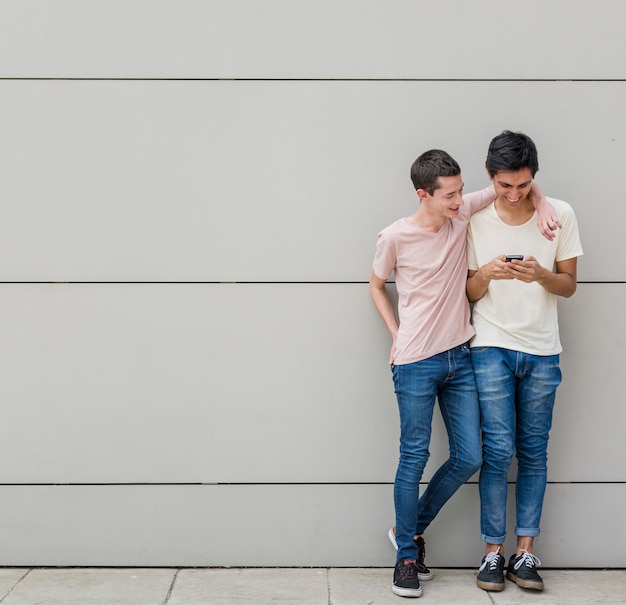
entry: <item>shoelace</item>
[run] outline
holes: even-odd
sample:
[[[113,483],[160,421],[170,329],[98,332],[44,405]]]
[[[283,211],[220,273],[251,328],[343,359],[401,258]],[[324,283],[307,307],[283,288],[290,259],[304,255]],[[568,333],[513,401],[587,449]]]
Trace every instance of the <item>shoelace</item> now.
[[[528,567],[537,567],[541,565],[539,558],[533,554],[528,552],[524,550],[519,556],[514,566],[514,569],[517,570],[525,563]]]
[[[417,578],[417,570],[415,565],[415,561],[406,561],[400,568],[400,580],[411,580]]]
[[[488,564],[491,571],[497,570],[498,565],[498,560],[501,555],[500,555],[498,551],[494,551],[487,554],[484,561],[480,567],[479,571],[483,570]]]

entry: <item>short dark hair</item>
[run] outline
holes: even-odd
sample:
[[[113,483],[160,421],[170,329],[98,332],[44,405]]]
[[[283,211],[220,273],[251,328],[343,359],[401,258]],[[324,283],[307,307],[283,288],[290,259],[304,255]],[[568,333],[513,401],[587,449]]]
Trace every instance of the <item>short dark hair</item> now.
[[[525,133],[506,130],[499,135],[493,138],[489,146],[486,162],[487,169],[491,177],[495,176],[498,171],[517,171],[525,168],[529,168],[533,177],[539,169],[537,149],[533,141]]]
[[[446,152],[438,149],[434,149],[425,152],[419,156],[411,166],[410,175],[411,179],[416,190],[421,189],[425,189],[431,196],[440,186],[439,177],[445,177],[456,176],[462,173],[459,164]]]

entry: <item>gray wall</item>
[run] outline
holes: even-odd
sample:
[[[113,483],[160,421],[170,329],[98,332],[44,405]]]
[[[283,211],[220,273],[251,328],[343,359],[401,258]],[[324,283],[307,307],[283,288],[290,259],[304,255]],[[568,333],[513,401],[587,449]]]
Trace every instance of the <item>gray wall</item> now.
[[[467,191],[486,184],[482,166],[489,139],[506,128],[528,132],[538,144],[541,165],[538,180],[548,195],[568,200],[576,209],[586,254],[579,263],[579,292],[560,304],[564,374],[551,441],[549,485],[538,552],[547,566],[625,567],[626,450],[621,385],[624,369],[626,270],[620,254],[624,218],[621,176],[626,159],[626,43],[622,31],[626,10],[622,0],[583,2],[528,0],[522,5],[494,0],[263,0],[3,0],[0,5],[0,375],[2,398],[0,484],[0,565],[392,565],[386,530],[393,521],[392,484],[397,456],[397,412],[387,365],[389,338],[370,301],[367,284],[377,231],[417,206],[407,171],[414,158],[428,147],[444,147],[462,163]],[[476,480],[462,488],[427,533],[432,566],[475,566],[481,557]],[[445,434],[438,418],[425,481],[445,456]]]

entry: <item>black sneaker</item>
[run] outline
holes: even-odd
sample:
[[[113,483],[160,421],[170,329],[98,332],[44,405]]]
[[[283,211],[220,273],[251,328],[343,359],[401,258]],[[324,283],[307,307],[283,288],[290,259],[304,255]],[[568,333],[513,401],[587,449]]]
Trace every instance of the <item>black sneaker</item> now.
[[[425,540],[420,536],[416,539],[414,539],[414,544],[417,546],[418,550],[416,565],[418,569],[418,576],[420,581],[428,581],[433,578],[433,574],[431,570],[427,568],[424,562],[425,560]],[[395,534],[395,527],[393,527],[388,531],[388,536],[395,550],[398,550]]]
[[[505,558],[497,551],[493,551],[483,557],[476,581],[478,587],[484,590],[491,591],[502,591],[505,585],[504,578],[504,572]]]
[[[397,563],[394,570],[392,589],[394,594],[405,597],[420,597],[422,593],[418,576],[418,572],[415,561],[405,560]]]
[[[432,579],[433,575],[432,571],[427,568],[424,562],[426,553],[425,550],[425,541],[420,535],[415,541],[418,551],[416,566],[418,570],[418,574],[419,580],[423,581],[427,581]]]
[[[509,561],[506,577],[523,588],[538,590],[540,591],[544,589],[543,580],[537,572],[535,568],[541,565],[540,560],[533,554],[523,550],[520,555],[512,555]]]

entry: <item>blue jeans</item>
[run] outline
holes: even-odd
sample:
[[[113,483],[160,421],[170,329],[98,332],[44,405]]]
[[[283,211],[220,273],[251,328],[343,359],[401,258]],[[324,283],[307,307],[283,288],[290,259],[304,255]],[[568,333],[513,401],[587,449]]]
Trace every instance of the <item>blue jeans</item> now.
[[[494,544],[502,544],[506,537],[506,508],[508,475],[514,451],[518,462],[516,490],[516,535],[534,537],[540,534],[540,521],[547,480],[547,450],[556,390],[561,381],[558,355],[540,356],[494,347],[472,348],[472,358],[480,400],[483,453],[483,462],[479,482],[481,509],[481,540]]]
[[[405,559],[416,560],[417,549],[413,541],[414,535],[421,535],[445,503],[465,481],[481,467],[479,405],[468,345],[464,344],[415,363],[391,366],[400,415],[400,456],[394,484],[394,500],[396,515],[397,562]],[[419,497],[420,481],[429,456],[429,448],[435,399],[437,399],[447,431],[450,451],[448,460],[436,471],[423,495]]]

